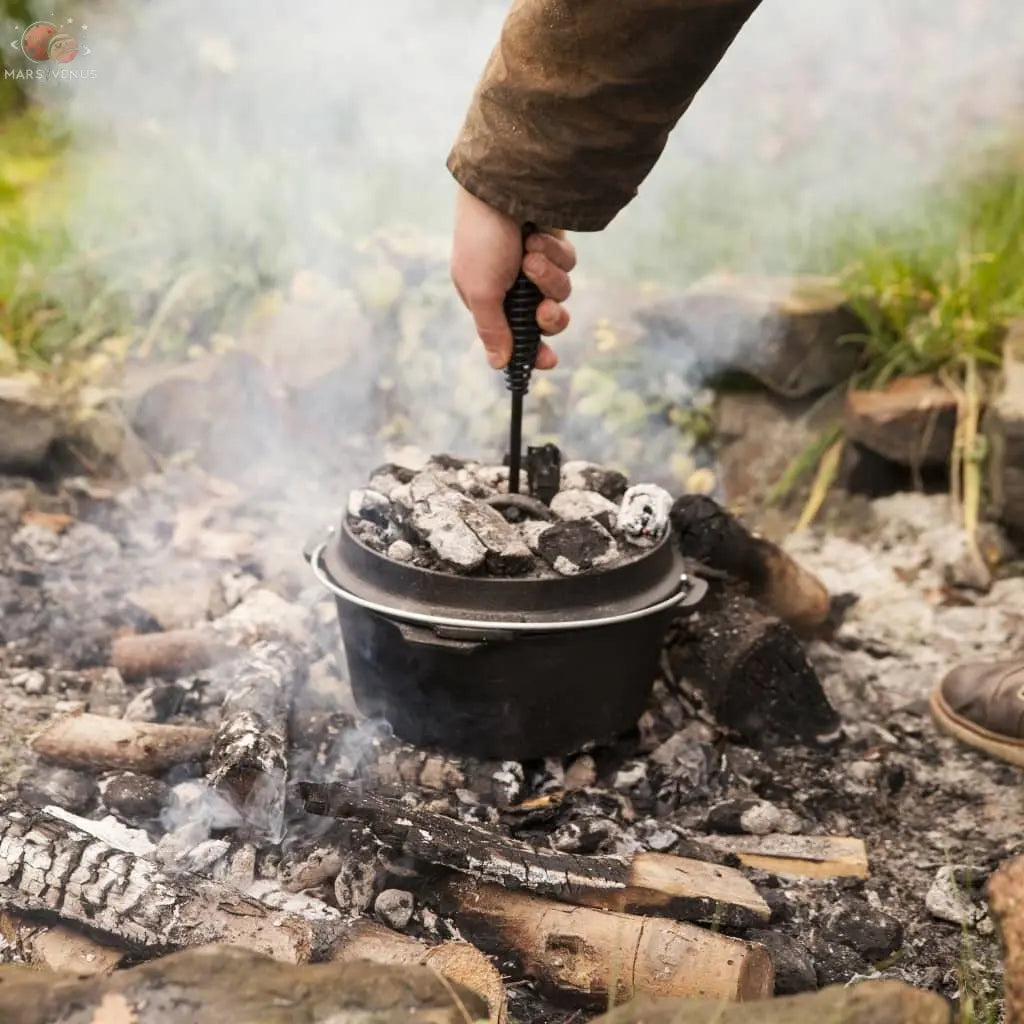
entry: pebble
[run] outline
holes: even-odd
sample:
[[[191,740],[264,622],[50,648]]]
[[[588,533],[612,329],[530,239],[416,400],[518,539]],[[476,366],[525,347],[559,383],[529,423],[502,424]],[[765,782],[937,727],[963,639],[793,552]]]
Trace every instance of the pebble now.
[[[975,925],[984,912],[975,905],[970,895],[971,882],[976,885],[981,873],[966,866],[940,866],[925,898],[925,907],[934,918],[966,927]]]
[[[411,893],[403,890],[388,889],[381,892],[374,902],[374,914],[382,923],[398,931],[403,931],[410,923],[414,909],[414,899]]]
[[[74,813],[85,814],[93,805],[97,795],[97,784],[90,775],[69,769],[37,766],[24,774],[18,783],[17,790],[19,797],[31,804],[39,807],[54,804]]]
[[[12,684],[23,689],[27,695],[38,695],[45,694],[48,689],[47,678],[43,672],[33,669],[29,669],[15,673],[11,679]]]
[[[780,810],[768,802],[755,799],[737,799],[722,802],[711,808],[707,817],[707,831],[739,834],[764,835],[777,831],[781,818]]]
[[[858,900],[848,900],[837,905],[827,914],[823,928],[829,938],[854,950],[870,961],[881,961],[899,949],[903,941],[903,925],[898,919],[883,911],[874,909],[865,902]]]
[[[414,548],[409,542],[402,540],[396,540],[387,548],[387,557],[395,562],[406,563],[412,561],[414,554]]]

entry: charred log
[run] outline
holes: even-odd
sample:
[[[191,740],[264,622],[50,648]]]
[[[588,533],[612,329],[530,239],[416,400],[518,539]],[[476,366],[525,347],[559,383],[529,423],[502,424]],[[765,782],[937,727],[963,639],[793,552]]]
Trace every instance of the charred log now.
[[[728,574],[746,586],[750,595],[788,625],[801,630],[814,630],[828,623],[832,615],[832,601],[824,584],[773,542],[753,535],[740,521],[712,499],[704,495],[688,494],[677,499],[672,508],[671,522],[678,545],[684,556]]]
[[[151,861],[116,848],[43,811],[34,810],[16,799],[0,800],[0,903],[22,914],[61,919],[134,950],[155,953],[218,942],[239,946],[293,963],[305,962],[319,955],[334,942],[333,928],[326,923],[316,924],[300,915],[273,909],[227,885],[188,873],[172,875],[161,870]]]
[[[692,615],[677,622],[667,645],[667,665],[673,681],[691,684],[700,694],[718,723],[754,745],[799,742],[813,744],[831,737],[839,727],[839,718],[826,696],[801,642],[790,626],[762,610],[755,601],[728,586],[718,586]]]
[[[479,879],[511,889],[523,889],[580,905],[669,916],[678,919],[743,927],[766,921],[770,911],[748,880],[731,868],[659,854],[639,854],[631,860],[608,856],[582,856],[532,847],[523,841],[507,838],[492,830],[419,809],[342,784],[325,786],[303,783],[301,787],[308,811],[364,821],[385,843],[400,845],[404,852],[426,863],[450,868]]]

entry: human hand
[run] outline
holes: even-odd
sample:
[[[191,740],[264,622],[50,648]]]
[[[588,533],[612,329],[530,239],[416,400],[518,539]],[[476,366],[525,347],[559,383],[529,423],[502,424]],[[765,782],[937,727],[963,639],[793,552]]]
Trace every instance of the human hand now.
[[[451,269],[452,280],[463,302],[472,315],[490,365],[497,370],[503,368],[511,358],[512,338],[503,307],[504,298],[521,269],[537,286],[544,297],[538,307],[537,321],[543,335],[554,336],[568,327],[569,314],[562,304],[568,299],[571,289],[569,275],[576,263],[575,249],[562,231],[541,229],[527,237],[524,244],[520,226],[511,218],[485,203],[460,186],[456,197]],[[539,347],[536,363],[537,369],[549,369],[557,365],[557,355],[545,341]]]

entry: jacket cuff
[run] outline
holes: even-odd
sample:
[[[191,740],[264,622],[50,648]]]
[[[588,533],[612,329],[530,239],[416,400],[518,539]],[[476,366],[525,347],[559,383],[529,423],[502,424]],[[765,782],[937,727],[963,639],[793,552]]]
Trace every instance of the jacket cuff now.
[[[596,232],[605,229],[619,211],[620,207],[603,204],[573,203],[545,205],[524,202],[501,184],[479,173],[463,159],[456,145],[448,157],[447,168],[458,183],[477,198],[521,224],[531,222],[539,227],[577,232]]]

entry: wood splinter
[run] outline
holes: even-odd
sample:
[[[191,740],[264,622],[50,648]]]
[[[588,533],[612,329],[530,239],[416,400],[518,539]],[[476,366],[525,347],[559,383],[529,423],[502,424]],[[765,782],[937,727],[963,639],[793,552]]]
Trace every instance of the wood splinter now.
[[[736,855],[745,866],[784,877],[825,879],[845,877],[869,878],[867,851],[863,840],[853,837],[807,836],[774,834],[762,836],[713,835],[705,837],[703,841],[718,850]]]

